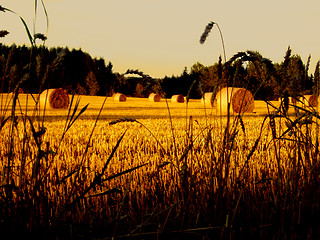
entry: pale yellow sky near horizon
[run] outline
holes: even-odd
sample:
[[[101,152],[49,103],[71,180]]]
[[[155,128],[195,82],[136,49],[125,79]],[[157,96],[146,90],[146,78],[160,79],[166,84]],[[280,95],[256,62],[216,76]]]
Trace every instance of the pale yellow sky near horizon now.
[[[225,43],[227,59],[239,51],[253,50],[259,52],[265,57],[275,62],[281,62],[290,44],[293,54],[299,54],[305,64],[310,53],[311,61],[309,74],[313,73],[316,64],[320,59],[320,0],[271,0],[267,1],[251,0],[234,1],[190,0],[93,0],[89,1],[77,0],[44,0],[49,16],[49,28],[46,46],[51,47],[59,47],[80,48],[94,57],[102,57],[113,64],[115,72],[123,73],[128,69],[138,69],[151,76],[161,78],[165,76],[180,75],[186,66],[189,70],[194,63],[199,62],[205,65],[211,65],[218,61],[218,57],[223,54],[219,33],[215,25],[203,46],[199,43],[199,39],[208,22],[213,21],[218,23],[222,31]],[[0,29],[7,29],[10,33],[6,38],[1,38],[1,42],[9,45],[13,43],[18,45],[29,44],[24,28],[18,17],[8,12],[0,12]],[[31,31],[33,32],[34,6],[34,0],[1,0],[0,5],[16,12],[25,19]],[[45,32],[45,20],[40,1],[38,0],[38,11],[36,25],[36,32]]]

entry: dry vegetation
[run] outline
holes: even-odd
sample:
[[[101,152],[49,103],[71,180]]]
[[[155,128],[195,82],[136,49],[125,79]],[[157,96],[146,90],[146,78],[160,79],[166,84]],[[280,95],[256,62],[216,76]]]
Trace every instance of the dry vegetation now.
[[[213,104],[211,95],[206,103],[176,95],[172,100],[148,101],[148,99],[129,98],[120,94],[107,98],[82,96],[58,99],[59,95],[51,96],[52,90],[47,91],[48,95],[44,97],[50,101],[46,110],[39,109],[40,96],[33,96],[19,91],[20,81],[11,94],[0,94],[0,231],[3,239],[116,239],[120,238],[145,239],[314,239],[320,239],[319,129],[318,124],[319,117],[317,109],[307,106],[311,101],[309,97],[289,108],[289,96],[285,94],[280,103],[255,101],[249,113],[238,115],[217,115],[217,108],[206,108],[205,104]],[[0,11],[16,14],[23,23],[32,47],[36,47],[36,39],[47,40],[44,34],[36,33],[32,36],[24,19],[11,10],[0,6]],[[243,61],[254,58],[268,65],[272,62],[248,51],[237,54],[232,58],[231,62],[239,58]],[[209,22],[199,42],[204,43],[213,26],[217,26],[221,37],[225,63],[226,58],[222,33],[217,23]],[[125,74],[134,73],[147,78],[151,77],[136,70],[128,70]],[[232,101],[232,112],[244,112],[233,109],[237,102]],[[44,12],[48,22],[48,17],[44,4],[41,0]],[[2,37],[9,33],[2,30]],[[35,16],[38,4],[35,0]],[[251,103],[245,99],[239,103]],[[57,108],[54,103],[63,103]]]
[[[0,140],[2,146],[0,155],[1,185],[0,200],[7,211],[1,212],[1,230],[10,229],[9,234],[18,234],[17,229],[23,229],[27,232],[37,233],[42,237],[51,235],[60,238],[109,237],[123,235],[140,238],[170,237],[220,239],[285,239],[316,238],[319,234],[318,220],[312,220],[319,212],[319,176],[317,126],[312,120],[316,121],[316,112],[311,108],[306,112],[300,110],[300,118],[296,117],[293,108],[285,115],[263,102],[256,101],[254,113],[246,114],[241,117],[231,116],[229,120],[224,116],[213,115],[211,109],[205,109],[200,100],[191,100],[186,104],[172,103],[163,99],[159,102],[151,102],[147,99],[127,98],[127,102],[114,102],[111,97],[104,102],[105,98],[81,96],[77,109],[77,114],[84,107],[84,112],[73,124],[66,132],[66,121],[70,116],[67,109],[49,109],[44,112],[34,111],[35,103],[29,95],[20,93],[16,113],[18,117],[14,122],[3,116]],[[27,96],[29,118],[25,118]],[[10,115],[10,107],[4,112]]]

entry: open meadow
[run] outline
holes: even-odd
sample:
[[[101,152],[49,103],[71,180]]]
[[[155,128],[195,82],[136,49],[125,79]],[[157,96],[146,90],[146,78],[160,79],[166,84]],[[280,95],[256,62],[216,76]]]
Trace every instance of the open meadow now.
[[[293,106],[286,115],[280,111],[278,102],[271,102],[276,109],[262,101],[256,101],[253,113],[241,115],[223,116],[215,114],[214,109],[204,107],[200,100],[190,100],[188,104],[167,102],[163,99],[159,102],[151,102],[144,98],[127,98],[127,102],[114,102],[112,98],[84,96],[75,96],[74,102],[81,97],[74,116],[89,103],[84,112],[70,125],[70,114],[68,109],[56,109],[36,110],[34,100],[28,94],[19,94],[15,121],[5,118],[11,115],[10,104],[2,103],[2,112],[0,162],[1,179],[0,200],[9,210],[1,213],[6,222],[0,224],[2,229],[22,229],[48,237],[51,233],[59,239],[88,238],[134,237],[141,238],[234,239],[314,239],[320,232],[318,216],[320,199],[317,115],[315,109],[301,110],[298,117]],[[71,114],[75,105],[71,105]],[[4,94],[2,99],[8,99]]]

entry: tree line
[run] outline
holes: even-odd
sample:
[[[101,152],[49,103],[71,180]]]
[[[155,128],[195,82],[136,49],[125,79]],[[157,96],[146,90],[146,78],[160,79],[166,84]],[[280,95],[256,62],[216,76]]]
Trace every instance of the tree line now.
[[[207,66],[196,62],[189,70],[185,67],[181,75],[156,79],[138,70],[129,70],[122,74],[113,71],[113,66],[111,62],[107,62],[102,58],[93,58],[87,53],[80,49],[56,48],[48,48],[44,46],[32,47],[0,44],[0,68],[1,92],[11,92],[18,88],[30,93],[39,93],[45,89],[52,88],[64,88],[70,94],[74,93],[83,95],[112,96],[115,92],[120,92],[128,96],[141,97],[146,97],[152,92],[158,93],[163,97],[170,97],[176,94],[187,95],[191,98],[201,98],[204,92],[215,91],[224,86],[230,86],[246,88],[254,93],[255,99],[272,100],[282,96],[286,93],[295,97],[306,94],[318,94],[319,74],[319,60],[313,74],[309,74],[310,55],[305,64],[299,55],[293,55],[290,46],[286,51],[283,62],[275,63],[255,51],[238,52],[226,62],[223,63],[221,57],[213,65]]]

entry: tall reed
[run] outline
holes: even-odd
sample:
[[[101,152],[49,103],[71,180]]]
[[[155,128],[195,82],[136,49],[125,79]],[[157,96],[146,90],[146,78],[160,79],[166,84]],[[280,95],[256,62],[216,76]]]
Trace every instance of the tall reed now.
[[[47,129],[45,125],[45,117],[46,111],[40,109],[39,104],[40,92],[36,98],[27,91],[25,106],[21,106],[19,100],[19,87],[28,80],[23,79],[13,86],[13,94],[4,94],[4,82],[10,59],[9,55],[5,72],[1,80],[1,92],[0,132],[5,135],[7,140],[3,142],[1,154],[0,201],[1,208],[0,215],[0,228],[5,238],[10,239],[20,238],[24,232],[31,237],[41,237],[48,238],[54,229],[59,228],[61,220],[65,221],[65,216],[71,216],[74,212],[88,196],[95,197],[108,195],[118,191],[116,187],[99,193],[94,193],[97,187],[106,182],[120,177],[146,165],[146,163],[105,178],[107,168],[125,134],[118,140],[101,171],[97,170],[95,178],[91,181],[83,183],[83,179],[87,179],[90,174],[86,168],[88,161],[87,153],[92,140],[92,136],[104,106],[105,99],[98,114],[91,132],[87,140],[80,162],[67,171],[60,172],[57,161],[66,136],[74,124],[86,110],[89,105],[79,108],[80,99],[75,100],[73,93],[67,115],[65,125],[58,143],[53,147],[49,141],[45,141],[47,134]],[[24,26],[31,45],[31,51],[29,69],[30,73],[34,58],[34,51],[37,47],[36,40],[40,39],[44,43],[47,38],[47,34],[37,33],[35,23],[33,36],[27,24],[23,18],[10,9],[0,6],[0,11],[13,13],[19,17]],[[35,108],[31,110],[32,117],[28,108],[30,95],[36,101]],[[57,190],[58,194],[64,188],[63,201],[57,197],[52,198],[52,194]],[[43,0],[40,1],[45,14],[48,31],[48,15]],[[36,21],[39,2],[35,0],[35,15],[34,24]],[[9,31],[3,30],[1,36],[7,35]],[[40,89],[45,86],[45,78]]]
[[[240,113],[233,117],[229,115],[220,118],[223,129],[218,128],[207,117],[196,119],[188,108],[185,112],[185,118],[179,123],[167,101],[169,121],[153,120],[138,120],[127,116],[107,123],[99,122],[106,102],[105,98],[95,120],[90,121],[86,119],[77,124],[88,109],[88,104],[81,108],[80,99],[72,96],[65,121],[61,124],[62,130],[57,136],[49,136],[50,126],[46,125],[44,113],[37,108],[38,120],[19,110],[19,93],[15,90],[16,105],[5,105],[6,115],[2,115],[0,129],[5,148],[1,153],[0,218],[0,229],[6,239],[29,236],[41,238],[101,238],[105,239],[126,238],[146,238],[239,239],[318,239],[319,221],[317,217],[320,212],[319,201],[319,144],[314,132],[318,127],[317,121],[320,117],[316,109],[295,106],[301,114],[293,114],[289,107],[288,96],[284,98],[285,103],[276,106],[273,102],[265,101],[269,111],[256,122],[256,116]],[[225,68],[236,61],[253,63],[260,74],[260,63],[272,68],[272,63],[250,51],[237,53],[224,64]],[[186,109],[191,104],[187,95]],[[236,81],[237,70],[231,81]]]

